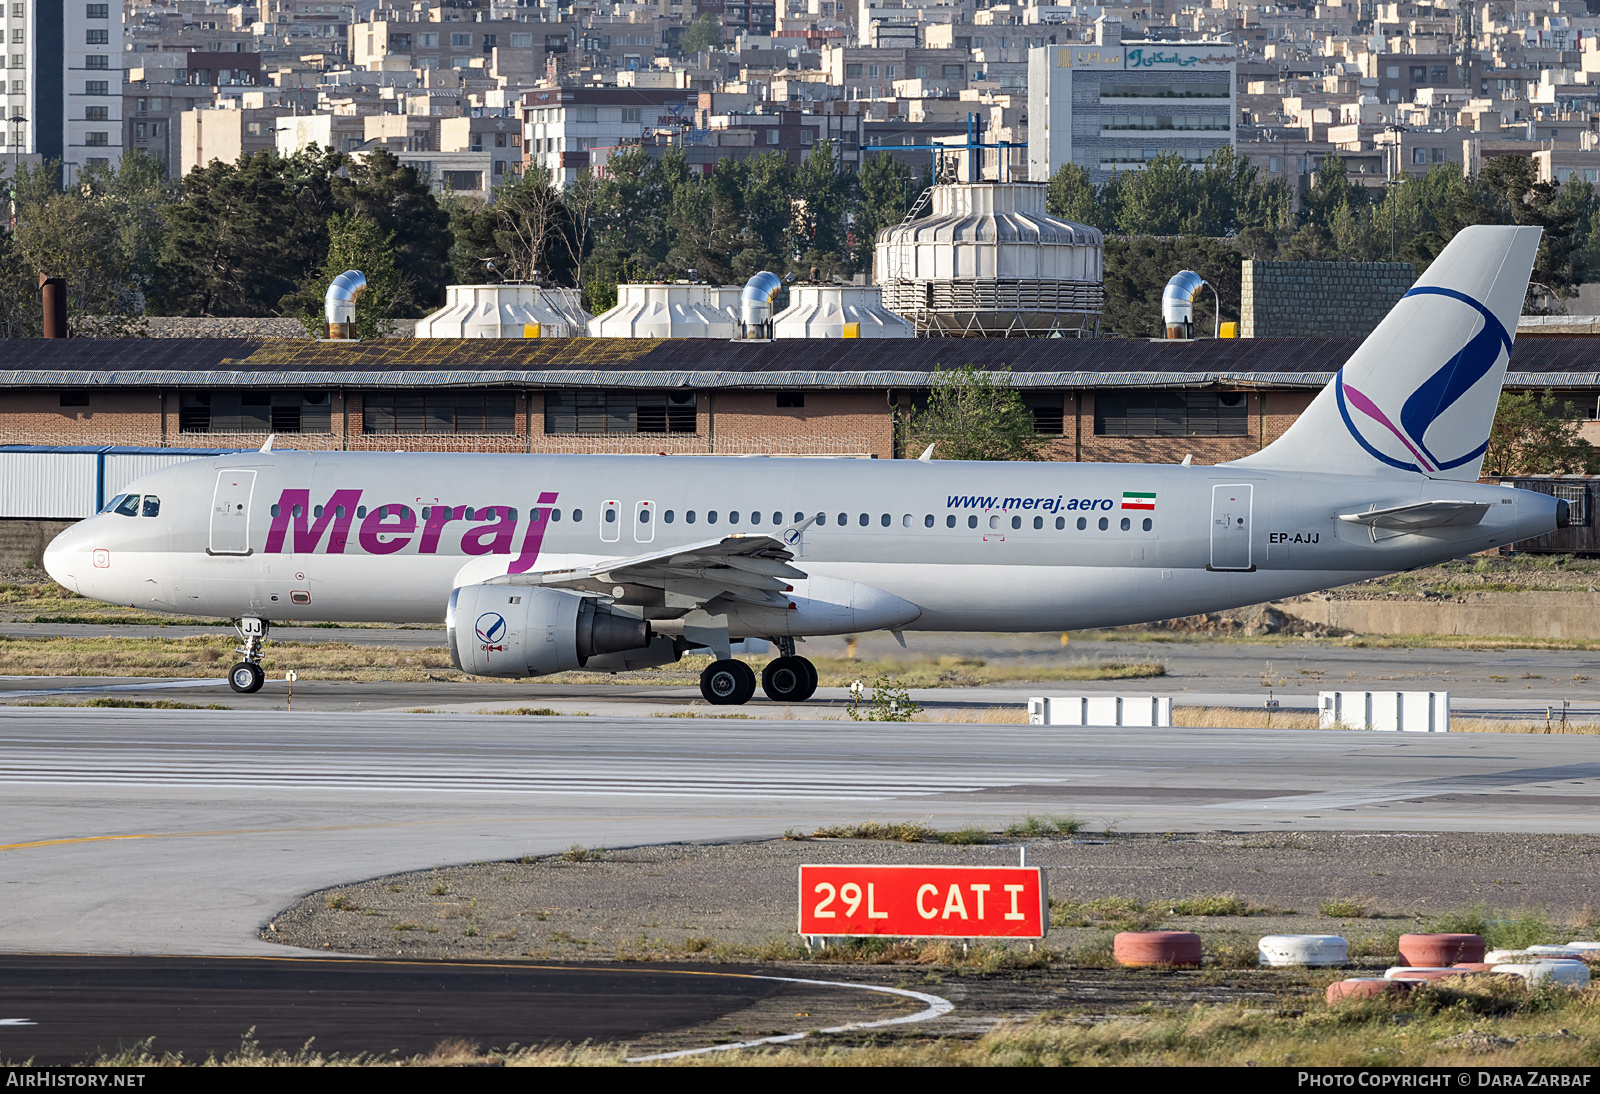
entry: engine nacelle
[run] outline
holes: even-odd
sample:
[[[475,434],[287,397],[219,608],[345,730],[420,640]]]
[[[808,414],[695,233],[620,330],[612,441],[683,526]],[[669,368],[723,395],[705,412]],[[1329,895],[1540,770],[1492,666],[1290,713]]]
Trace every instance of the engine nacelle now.
[[[644,652],[652,645],[649,625],[641,618],[614,611],[591,596],[538,587],[503,585],[469,585],[452,590],[447,607],[447,639],[455,666],[472,675],[522,677],[543,675],[585,667],[588,659],[635,650]]]

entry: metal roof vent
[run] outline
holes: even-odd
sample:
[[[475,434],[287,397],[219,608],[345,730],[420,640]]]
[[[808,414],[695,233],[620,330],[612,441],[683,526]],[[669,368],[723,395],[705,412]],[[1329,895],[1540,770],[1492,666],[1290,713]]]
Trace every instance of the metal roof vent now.
[[[1193,300],[1202,287],[1211,288],[1216,298],[1216,290],[1195,271],[1182,270],[1170,279],[1163,292],[1162,305],[1165,339],[1186,340],[1193,337]],[[1216,309],[1218,328],[1213,337],[1220,335],[1220,303]]]
[[[355,314],[357,301],[367,288],[367,282],[362,272],[354,270],[347,270],[333,279],[328,288],[325,298],[325,315],[327,323],[327,337],[331,340],[355,339]]]
[[[771,322],[773,315],[773,298],[782,287],[782,281],[774,273],[763,271],[752,276],[747,282],[741,294],[741,308],[742,336],[747,339],[762,339],[771,337]]]

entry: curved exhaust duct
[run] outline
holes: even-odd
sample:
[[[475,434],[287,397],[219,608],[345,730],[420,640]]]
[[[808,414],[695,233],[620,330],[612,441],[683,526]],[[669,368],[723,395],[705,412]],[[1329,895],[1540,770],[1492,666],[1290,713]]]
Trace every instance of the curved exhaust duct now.
[[[774,273],[763,271],[752,276],[747,282],[741,294],[741,317],[744,327],[744,338],[767,338],[771,336],[771,322],[773,315],[773,299],[783,283]]]
[[[362,272],[354,270],[347,270],[333,279],[327,290],[325,298],[325,314],[328,332],[327,337],[331,340],[354,339],[356,303],[367,288],[367,281]]]
[[[1173,276],[1164,288],[1162,300],[1162,308],[1165,339],[1185,340],[1193,337],[1193,301],[1202,288],[1211,288],[1215,297],[1215,289],[1196,272],[1183,269]],[[1220,306],[1217,319],[1220,325]]]

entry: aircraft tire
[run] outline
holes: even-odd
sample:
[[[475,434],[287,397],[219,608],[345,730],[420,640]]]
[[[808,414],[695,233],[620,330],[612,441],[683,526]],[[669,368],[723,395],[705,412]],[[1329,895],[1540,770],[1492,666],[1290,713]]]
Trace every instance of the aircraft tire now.
[[[258,665],[248,662],[239,662],[229,670],[228,682],[233,691],[242,694],[249,694],[259,691],[264,684],[265,676],[264,670]]]
[[[818,675],[814,665],[805,658],[795,656],[777,658],[766,665],[762,672],[761,687],[768,698],[776,702],[804,702],[814,694],[818,683]]]
[[[747,664],[736,659],[715,661],[702,672],[700,686],[703,697],[713,705],[743,705],[753,697],[757,684],[754,672]]]

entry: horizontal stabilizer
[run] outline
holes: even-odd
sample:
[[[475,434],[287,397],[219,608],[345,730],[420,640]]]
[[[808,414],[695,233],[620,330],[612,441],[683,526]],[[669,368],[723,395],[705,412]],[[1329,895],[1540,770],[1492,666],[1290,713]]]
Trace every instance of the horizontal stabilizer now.
[[[1488,502],[1446,501],[1442,500],[1408,504],[1364,512],[1341,514],[1339,519],[1347,522],[1363,525],[1375,530],[1405,533],[1437,528],[1471,526],[1480,523],[1490,507]]]

